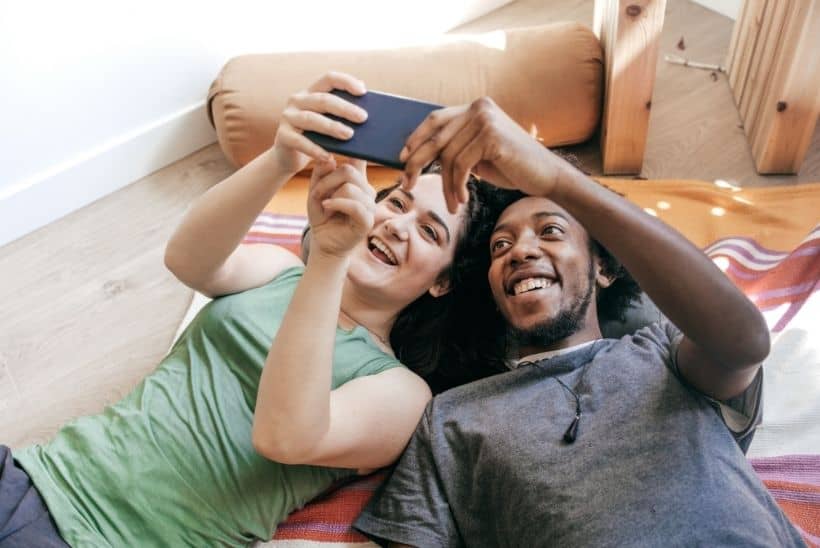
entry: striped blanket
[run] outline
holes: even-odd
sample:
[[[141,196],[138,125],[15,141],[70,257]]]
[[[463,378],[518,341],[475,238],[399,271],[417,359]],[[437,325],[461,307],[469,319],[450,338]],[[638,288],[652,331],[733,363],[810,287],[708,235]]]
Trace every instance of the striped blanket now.
[[[764,417],[748,453],[751,464],[787,516],[796,525],[810,546],[820,546],[820,297],[817,292],[820,287],[820,184],[781,188],[743,189],[722,180],[711,183],[692,181],[640,181],[609,179],[602,182],[673,226],[701,248],[762,311],[772,332],[772,352],[764,364]],[[378,473],[345,484],[294,513],[278,529],[272,541],[259,546],[272,547],[331,547],[374,546],[349,527],[384,476]],[[245,239],[245,243],[278,244],[298,252],[299,238],[305,225],[304,208],[307,181],[291,182],[267,207]],[[370,177],[377,187],[389,184],[395,176],[388,171],[371,170]]]

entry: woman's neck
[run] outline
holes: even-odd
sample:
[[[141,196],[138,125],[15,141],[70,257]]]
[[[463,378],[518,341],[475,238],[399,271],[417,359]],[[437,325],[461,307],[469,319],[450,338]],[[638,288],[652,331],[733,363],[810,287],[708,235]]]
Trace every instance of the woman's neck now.
[[[366,329],[384,344],[389,347],[389,338],[390,332],[400,310],[393,310],[385,305],[385,303],[369,299],[354,287],[348,278],[344,283],[340,307],[340,323],[352,323],[356,325],[360,325]]]

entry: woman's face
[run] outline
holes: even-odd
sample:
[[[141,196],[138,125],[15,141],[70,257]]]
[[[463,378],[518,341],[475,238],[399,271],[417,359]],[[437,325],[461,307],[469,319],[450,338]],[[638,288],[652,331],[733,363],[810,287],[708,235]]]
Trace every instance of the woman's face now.
[[[355,250],[352,256],[348,276],[357,287],[377,298],[383,303],[404,308],[428,290],[436,297],[446,291],[446,280],[440,279],[440,273],[452,263],[455,247],[461,235],[465,206],[461,204],[455,214],[449,213],[445,203],[440,175],[428,174],[420,176],[414,190],[407,192],[400,188],[393,189],[384,199],[377,203],[374,226],[366,239]]]

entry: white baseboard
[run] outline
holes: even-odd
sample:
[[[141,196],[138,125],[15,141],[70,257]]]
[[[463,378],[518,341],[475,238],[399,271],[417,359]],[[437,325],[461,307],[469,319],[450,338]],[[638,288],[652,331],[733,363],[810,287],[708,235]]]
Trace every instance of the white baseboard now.
[[[216,135],[208,120],[203,100],[163,118],[108,141],[81,155],[4,188],[0,194],[0,246],[32,232],[193,152],[216,141]]]

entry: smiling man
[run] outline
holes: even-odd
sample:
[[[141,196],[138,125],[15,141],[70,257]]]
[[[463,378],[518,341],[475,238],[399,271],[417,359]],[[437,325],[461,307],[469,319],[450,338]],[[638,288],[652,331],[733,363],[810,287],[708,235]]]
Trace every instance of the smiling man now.
[[[804,546],[801,539],[752,470],[744,455],[761,416],[761,363],[769,351],[768,328],[756,307],[698,250],[673,229],[589,179],[535,141],[487,98],[468,106],[445,109],[432,114],[407,140],[405,188],[413,188],[420,167],[439,157],[449,208],[465,200],[464,185],[470,171],[511,192],[510,205],[500,214],[486,248],[489,255],[488,282],[494,305],[486,318],[473,318],[474,326],[502,324],[508,340],[508,371],[440,394],[430,403],[399,464],[356,523],[357,528],[379,542],[425,547],[466,546]],[[607,290],[623,280],[627,270],[668,318],[619,339],[602,338],[597,311]]]

